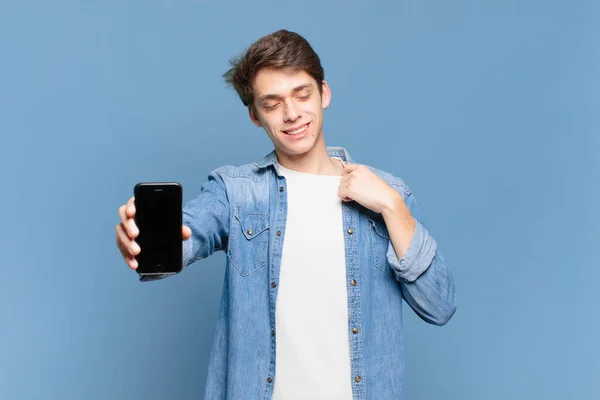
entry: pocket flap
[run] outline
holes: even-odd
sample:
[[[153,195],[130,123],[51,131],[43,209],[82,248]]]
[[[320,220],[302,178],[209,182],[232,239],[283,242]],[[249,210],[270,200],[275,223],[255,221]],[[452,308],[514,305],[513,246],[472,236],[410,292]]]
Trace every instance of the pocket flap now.
[[[389,239],[390,239],[389,234],[389,233],[386,226],[385,221],[381,215],[376,215],[372,214],[368,216],[368,218],[376,233],[384,238]]]
[[[269,228],[269,223],[268,214],[264,213],[247,211],[236,206],[234,216],[239,222],[242,229],[242,232],[246,239],[250,240],[254,238],[264,231]]]

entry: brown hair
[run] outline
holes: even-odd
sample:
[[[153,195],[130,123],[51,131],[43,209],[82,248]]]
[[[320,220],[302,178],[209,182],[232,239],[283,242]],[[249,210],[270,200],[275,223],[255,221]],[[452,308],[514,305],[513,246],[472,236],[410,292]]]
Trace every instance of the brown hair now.
[[[253,80],[260,69],[268,67],[275,68],[291,68],[303,70],[316,80],[319,92],[322,96],[322,82],[324,78],[324,71],[318,56],[306,39],[296,33],[285,30],[279,30],[257,40],[244,52],[237,56],[230,59],[229,63],[231,67],[223,76],[228,86],[233,86],[245,106],[250,106],[254,111],[253,94]]]

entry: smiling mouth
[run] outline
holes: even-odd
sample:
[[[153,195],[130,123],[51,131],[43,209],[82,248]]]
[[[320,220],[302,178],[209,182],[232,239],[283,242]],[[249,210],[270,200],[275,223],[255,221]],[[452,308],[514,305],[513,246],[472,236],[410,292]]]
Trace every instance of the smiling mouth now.
[[[308,127],[310,123],[308,123],[299,128],[294,130],[282,131],[286,134],[291,135],[293,135],[291,136],[303,133]]]

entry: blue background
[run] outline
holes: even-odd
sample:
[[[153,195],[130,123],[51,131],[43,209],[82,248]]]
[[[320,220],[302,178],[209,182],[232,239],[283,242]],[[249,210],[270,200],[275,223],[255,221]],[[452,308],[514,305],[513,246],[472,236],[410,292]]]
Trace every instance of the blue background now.
[[[252,125],[237,95],[222,82],[228,59],[262,36],[282,27],[304,35],[321,57],[333,95],[324,128],[327,145],[345,146],[356,160],[401,176],[416,194],[428,225],[456,276],[458,311],[444,328],[425,324],[406,306],[406,399],[600,399],[600,314],[599,309],[600,167],[600,3],[592,1],[508,1],[404,1],[357,4],[346,2],[299,2],[103,1],[5,1],[0,4],[0,172],[3,186],[0,213],[0,399],[202,399],[225,264],[223,252],[198,262],[177,277],[142,285],[125,265],[114,243],[118,207],[131,197],[135,182],[150,180],[176,180],[184,185],[184,201],[193,198],[210,170],[224,164],[241,164],[259,159],[273,148],[265,132]]]

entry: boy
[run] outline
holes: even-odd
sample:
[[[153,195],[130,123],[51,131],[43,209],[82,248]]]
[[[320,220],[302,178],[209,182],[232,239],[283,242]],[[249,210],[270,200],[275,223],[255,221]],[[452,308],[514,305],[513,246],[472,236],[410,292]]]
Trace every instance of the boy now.
[[[223,249],[228,257],[217,326],[211,353],[205,399],[340,399],[403,399],[402,299],[425,321],[443,326],[455,312],[453,273],[446,265],[436,243],[423,224],[414,195],[399,177],[355,162],[343,147],[326,147],[323,132],[323,110],[327,108],[332,97],[318,56],[304,37],[282,29],[258,40],[243,54],[231,60],[231,67],[224,79],[235,88],[255,125],[264,129],[275,148],[261,160],[240,166],[226,165],[211,171],[198,196],[186,204],[183,213],[184,267]],[[132,199],[119,209],[121,221],[117,226],[117,243],[130,269],[138,267],[134,257],[141,251],[134,240],[138,233],[133,220],[135,210]],[[141,275],[142,281],[157,279]]]

